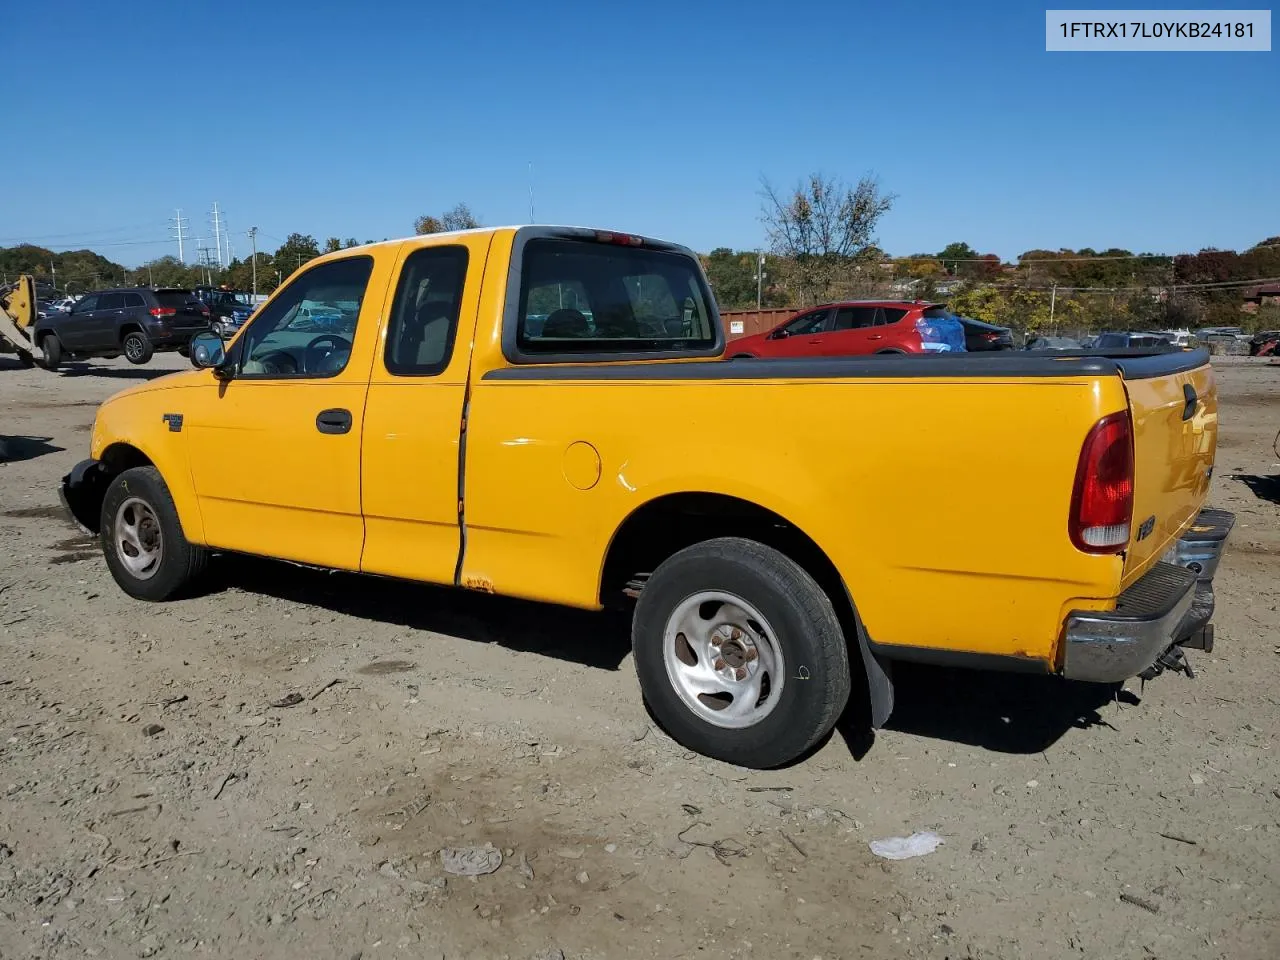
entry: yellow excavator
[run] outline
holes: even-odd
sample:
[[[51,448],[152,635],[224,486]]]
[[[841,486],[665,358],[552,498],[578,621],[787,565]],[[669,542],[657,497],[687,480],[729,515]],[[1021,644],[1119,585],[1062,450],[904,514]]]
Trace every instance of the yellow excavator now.
[[[37,318],[37,300],[34,279],[29,275],[21,275],[14,284],[0,286],[0,352],[16,352],[21,365],[30,367],[44,360],[44,353],[34,337],[34,329]]]

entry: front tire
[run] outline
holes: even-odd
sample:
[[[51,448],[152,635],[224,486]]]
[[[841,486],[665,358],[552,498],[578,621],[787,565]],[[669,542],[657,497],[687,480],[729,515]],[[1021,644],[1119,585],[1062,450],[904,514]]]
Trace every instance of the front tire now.
[[[114,579],[124,592],[135,598],[157,602],[174,598],[205,570],[208,553],[205,549],[186,540],[170,493],[158,470],[149,466],[127,469],[110,483],[102,504],[100,528],[105,559]]]
[[[772,768],[790,762],[806,752],[831,730],[848,701],[851,685],[847,646],[835,609],[815,580],[788,556],[755,541],[723,537],[686,548],[662,563],[644,585],[633,618],[633,651],[641,689],[656,719],[680,743],[707,756],[745,767]]]
[[[154,352],[153,346],[145,334],[135,330],[126,334],[122,342],[122,346],[125,357],[131,363],[138,365],[146,364],[152,357]]]
[[[55,370],[63,360],[63,349],[60,341],[56,334],[49,333],[41,339],[40,344],[44,357],[43,365],[46,369]]]

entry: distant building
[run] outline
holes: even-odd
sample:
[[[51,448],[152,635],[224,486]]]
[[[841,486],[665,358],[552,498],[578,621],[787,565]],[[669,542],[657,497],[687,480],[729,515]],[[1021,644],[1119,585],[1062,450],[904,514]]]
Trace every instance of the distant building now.
[[[1256,313],[1263,304],[1280,306],[1280,284],[1264,284],[1247,293],[1242,304],[1242,310],[1249,313]]]

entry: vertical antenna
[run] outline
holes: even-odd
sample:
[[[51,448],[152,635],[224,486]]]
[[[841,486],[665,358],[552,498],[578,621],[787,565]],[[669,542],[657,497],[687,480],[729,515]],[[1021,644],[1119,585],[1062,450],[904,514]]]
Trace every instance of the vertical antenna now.
[[[528,163],[528,177],[529,199],[529,221],[531,225],[535,222],[534,211],[534,197],[533,174],[533,164],[531,160]]]

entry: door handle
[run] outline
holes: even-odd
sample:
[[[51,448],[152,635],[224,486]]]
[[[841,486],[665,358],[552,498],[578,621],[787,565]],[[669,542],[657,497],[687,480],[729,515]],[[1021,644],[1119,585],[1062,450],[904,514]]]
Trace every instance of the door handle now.
[[[819,344],[823,342],[820,338],[816,337],[811,337],[807,342],[811,344]]]
[[[350,431],[352,424],[352,416],[349,410],[336,408],[322,411],[316,416],[316,426],[319,432],[326,434],[345,434]]]
[[[868,340],[879,340],[883,339],[883,335],[872,334],[868,336]]]

